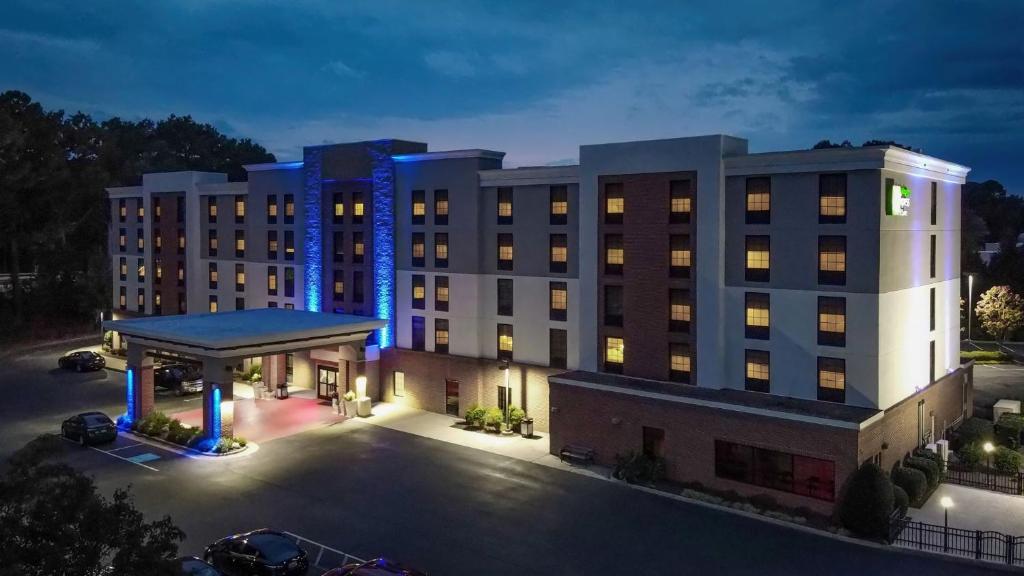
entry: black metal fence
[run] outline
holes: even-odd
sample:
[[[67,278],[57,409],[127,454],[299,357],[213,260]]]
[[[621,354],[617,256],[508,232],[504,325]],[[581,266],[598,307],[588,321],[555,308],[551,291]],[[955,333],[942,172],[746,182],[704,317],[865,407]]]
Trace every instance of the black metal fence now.
[[[1014,474],[1004,474],[980,470],[970,470],[954,462],[949,462],[943,480],[946,482],[1013,495],[1024,495],[1024,474],[1020,473]]]
[[[1024,566],[1024,537],[1016,537],[992,531],[969,530],[913,521],[911,517],[894,518],[890,526],[890,542],[921,550],[946,553],[958,556],[1008,564],[1015,566]]]

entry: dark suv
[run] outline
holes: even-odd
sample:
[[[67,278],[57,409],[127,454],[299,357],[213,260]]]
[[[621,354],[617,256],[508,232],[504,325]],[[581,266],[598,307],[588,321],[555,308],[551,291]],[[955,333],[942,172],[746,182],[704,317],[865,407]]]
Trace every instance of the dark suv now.
[[[191,365],[182,363],[163,364],[153,370],[154,384],[159,387],[171,390],[179,396],[189,393],[199,393],[203,391],[203,382],[201,373],[197,368]]]
[[[309,564],[306,552],[292,539],[282,533],[266,529],[262,529],[246,533],[226,537],[208,546],[204,554],[204,560],[229,576],[306,576]]]

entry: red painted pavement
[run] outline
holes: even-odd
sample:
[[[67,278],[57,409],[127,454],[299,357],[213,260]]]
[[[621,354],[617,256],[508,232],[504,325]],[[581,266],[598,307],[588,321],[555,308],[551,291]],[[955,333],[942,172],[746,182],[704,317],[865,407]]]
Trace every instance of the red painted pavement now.
[[[322,404],[321,401],[293,396],[285,400],[271,399],[258,400],[250,399],[235,399],[234,404],[234,436],[259,443],[300,433],[313,428],[344,421],[345,417],[334,413],[331,406]],[[176,413],[172,415],[183,423],[193,426],[202,426],[202,408]]]

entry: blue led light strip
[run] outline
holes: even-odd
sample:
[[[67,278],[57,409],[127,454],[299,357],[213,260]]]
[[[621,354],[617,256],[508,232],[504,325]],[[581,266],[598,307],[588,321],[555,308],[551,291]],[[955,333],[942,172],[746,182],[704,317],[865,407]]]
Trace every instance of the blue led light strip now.
[[[372,159],[373,213],[373,261],[375,317],[388,321],[386,325],[377,331],[377,343],[382,348],[393,346],[394,324],[395,277],[395,258],[394,235],[395,222],[394,193],[394,163],[390,155],[391,141],[382,140],[370,143],[369,148]]]
[[[304,202],[304,269],[303,273],[305,310],[321,312],[322,255],[321,186],[323,149],[319,147],[305,147],[304,152]]]

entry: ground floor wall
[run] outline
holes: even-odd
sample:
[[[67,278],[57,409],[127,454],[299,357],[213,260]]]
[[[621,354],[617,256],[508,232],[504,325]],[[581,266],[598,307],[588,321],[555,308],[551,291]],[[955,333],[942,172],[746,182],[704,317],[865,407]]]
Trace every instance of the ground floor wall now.
[[[469,407],[475,404],[485,407],[498,407],[499,387],[505,385],[505,371],[500,369],[497,360],[472,358],[389,347],[380,353],[381,400],[419,409],[462,416]],[[508,372],[508,385],[512,390],[512,405],[524,408],[528,416],[533,418],[536,432],[549,431],[548,377],[563,370],[511,362]],[[448,391],[457,391],[453,399]],[[401,380],[396,390],[396,377]]]

